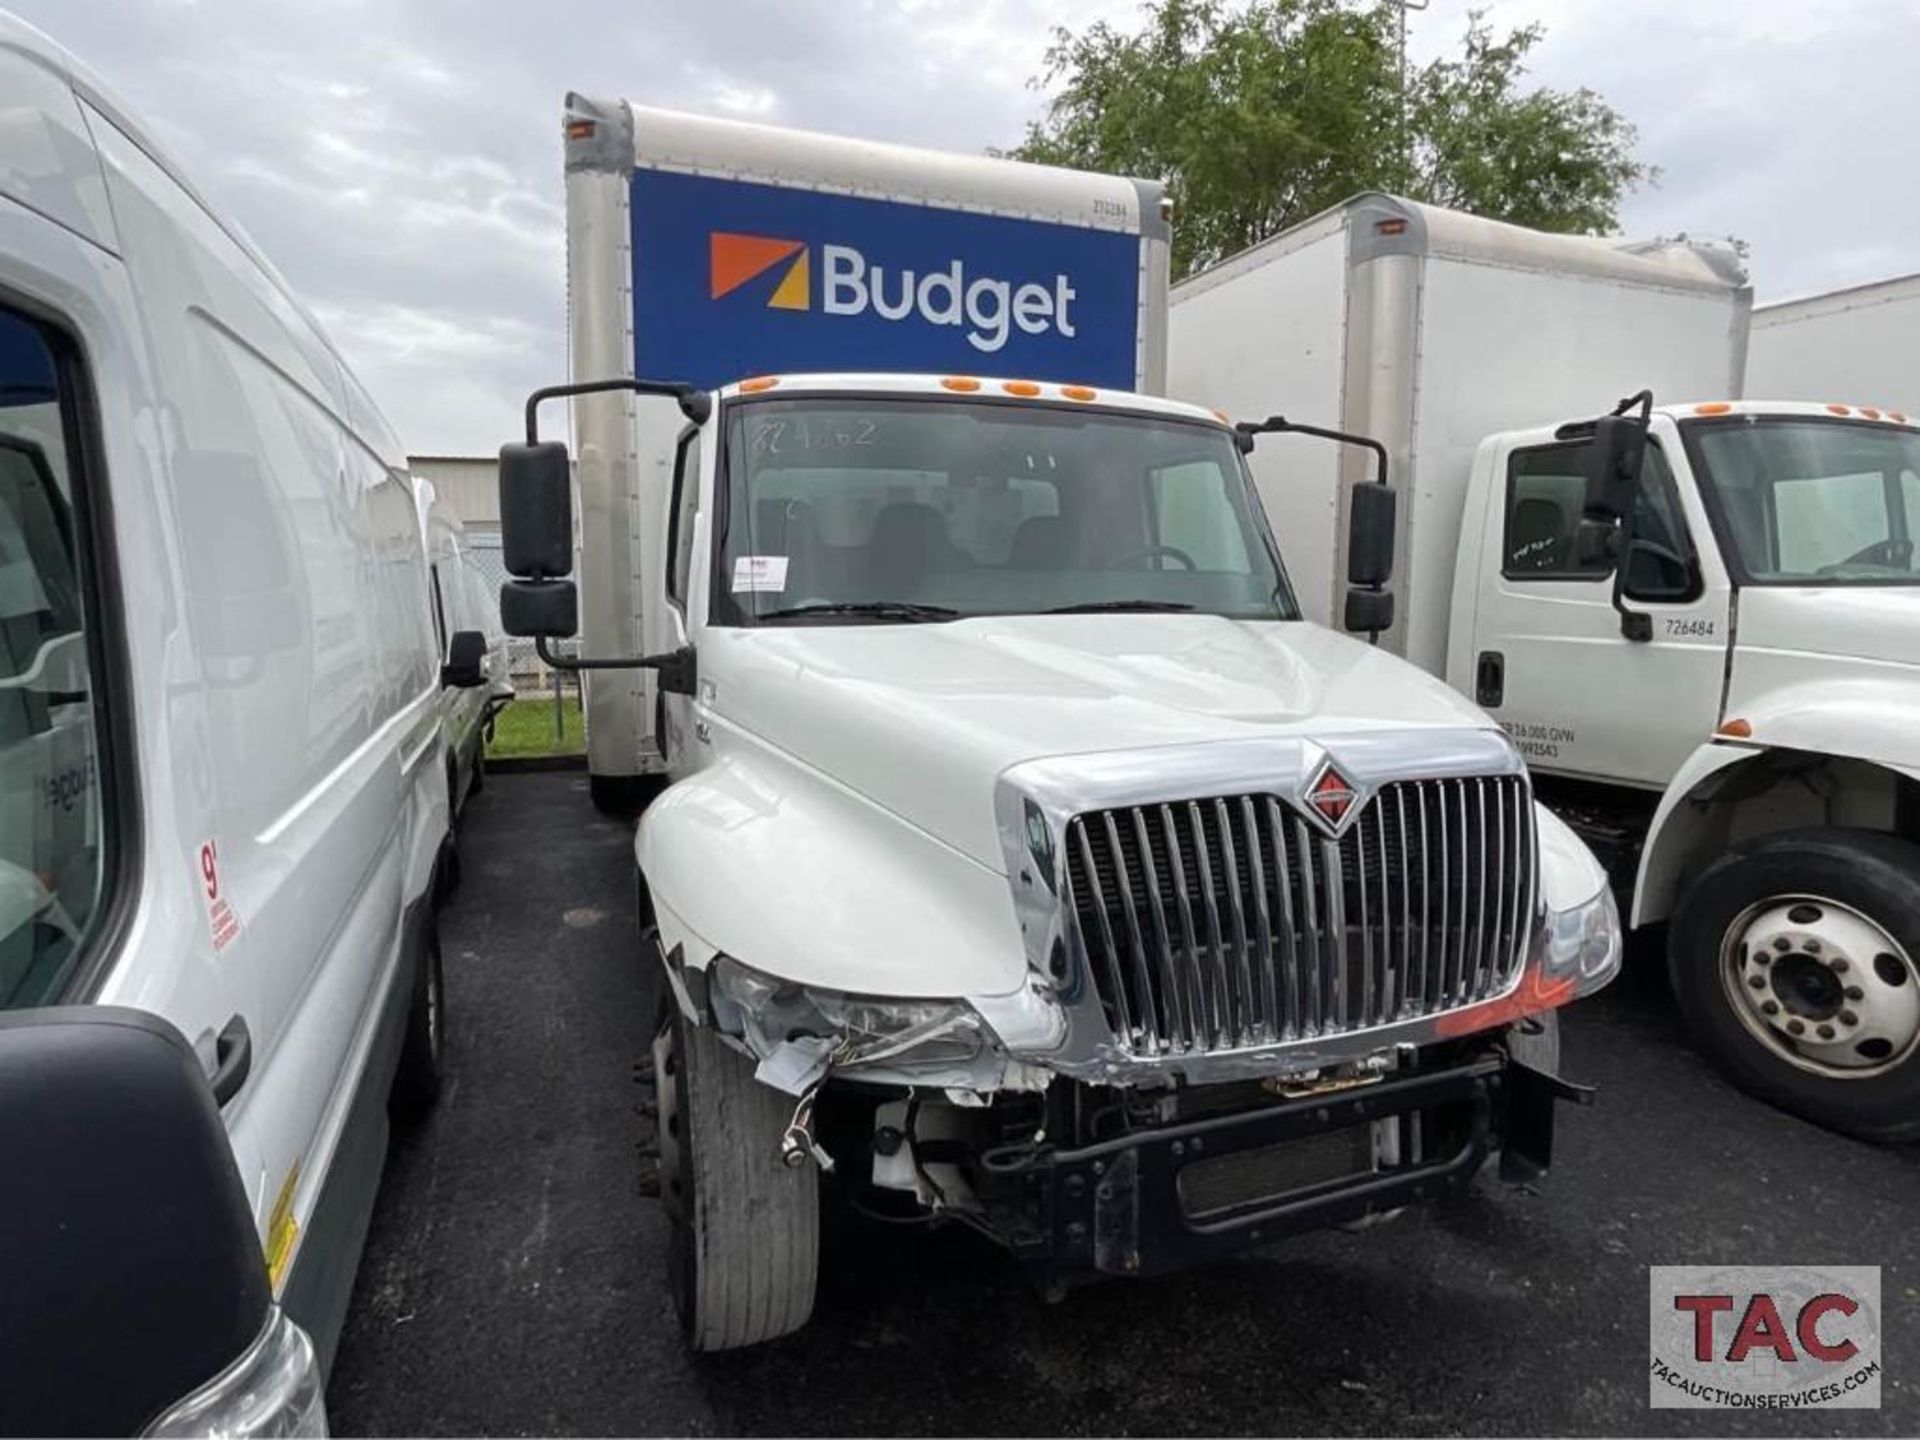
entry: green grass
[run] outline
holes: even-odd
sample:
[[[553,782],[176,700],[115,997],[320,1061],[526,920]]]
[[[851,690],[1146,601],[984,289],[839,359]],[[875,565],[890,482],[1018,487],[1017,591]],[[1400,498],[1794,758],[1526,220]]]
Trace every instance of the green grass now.
[[[508,758],[581,753],[584,749],[584,723],[578,699],[572,696],[562,698],[562,736],[556,741],[553,698],[549,697],[516,699],[495,717],[493,738],[486,748],[487,758]]]

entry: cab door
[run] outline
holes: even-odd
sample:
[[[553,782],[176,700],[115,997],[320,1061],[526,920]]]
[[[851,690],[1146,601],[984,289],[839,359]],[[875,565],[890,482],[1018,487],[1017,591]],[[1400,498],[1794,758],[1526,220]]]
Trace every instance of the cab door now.
[[[1588,440],[1559,440],[1551,432],[1515,437],[1500,456],[1481,549],[1484,568],[1475,616],[1471,672],[1475,699],[1499,720],[1537,771],[1660,789],[1719,722],[1730,629],[1731,589],[1693,485],[1676,483],[1670,458],[1681,454],[1677,433],[1656,423],[1636,497],[1624,600],[1652,622],[1649,640],[1627,640],[1613,602],[1614,562],[1583,562],[1577,554],[1576,529],[1584,508]]]

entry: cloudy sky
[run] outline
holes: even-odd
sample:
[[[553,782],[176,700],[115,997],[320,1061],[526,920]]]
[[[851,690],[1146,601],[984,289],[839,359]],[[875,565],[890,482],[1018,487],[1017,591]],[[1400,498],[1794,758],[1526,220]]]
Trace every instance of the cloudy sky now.
[[[1042,100],[1029,86],[1054,23],[1134,17],[1137,0],[109,0],[0,0],[74,50],[154,126],[202,189],[246,227],[320,317],[415,453],[491,453],[513,430],[525,391],[565,376],[558,112],[566,90],[966,151],[1015,143]],[[1546,22],[1533,77],[1545,85],[1594,87],[1640,127],[1640,154],[1664,173],[1625,208],[1628,235],[1735,235],[1750,243],[1754,284],[1761,303],[1920,269],[1914,70],[1919,0],[1474,0],[1501,26]],[[1471,0],[1436,0],[1410,22],[1416,59],[1455,45]]]

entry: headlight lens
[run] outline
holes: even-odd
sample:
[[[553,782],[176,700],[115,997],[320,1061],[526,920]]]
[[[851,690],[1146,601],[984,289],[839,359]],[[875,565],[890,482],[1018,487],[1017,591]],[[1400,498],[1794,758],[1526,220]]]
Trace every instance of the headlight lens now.
[[[755,1053],[763,1056],[785,1042],[806,1036],[839,1040],[835,1064],[848,1065],[907,1057],[913,1065],[965,1063],[986,1045],[984,1027],[971,1007],[960,1001],[894,999],[859,996],[777,980],[753,970],[723,955],[710,966],[708,996],[720,1030],[745,1037]]]
[[[1622,932],[1616,903],[1610,888],[1605,886],[1586,903],[1550,914],[1545,966],[1549,979],[1576,979],[1583,993],[1600,988],[1618,972],[1622,956]]]
[[[328,1433],[322,1379],[312,1344],[303,1330],[275,1305],[259,1338],[234,1364],[164,1414],[146,1433],[153,1437],[215,1436],[267,1440],[271,1437],[325,1437]]]

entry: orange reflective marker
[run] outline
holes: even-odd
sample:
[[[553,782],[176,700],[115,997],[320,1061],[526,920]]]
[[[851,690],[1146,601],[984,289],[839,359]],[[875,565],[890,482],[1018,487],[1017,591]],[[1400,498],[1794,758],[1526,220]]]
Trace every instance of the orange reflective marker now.
[[[1718,734],[1723,737],[1737,739],[1747,739],[1752,737],[1753,727],[1747,720],[1737,718],[1726,721],[1719,729]]]
[[[1720,415],[1730,413],[1733,407],[1729,402],[1709,402],[1699,404],[1694,407],[1694,413],[1701,416]]]
[[[779,377],[773,376],[761,376],[743,380],[739,385],[739,390],[743,393],[756,393],[770,390],[779,384]]]
[[[1060,392],[1068,399],[1084,402],[1093,400],[1097,398],[1097,391],[1090,387],[1078,385],[1063,385]]]
[[[940,382],[943,387],[956,392],[969,393],[977,391],[981,388],[981,381],[968,377],[949,376],[943,378]]]
[[[1028,398],[1039,396],[1042,388],[1034,382],[1016,380],[1003,382],[1001,387],[1007,394]]]

